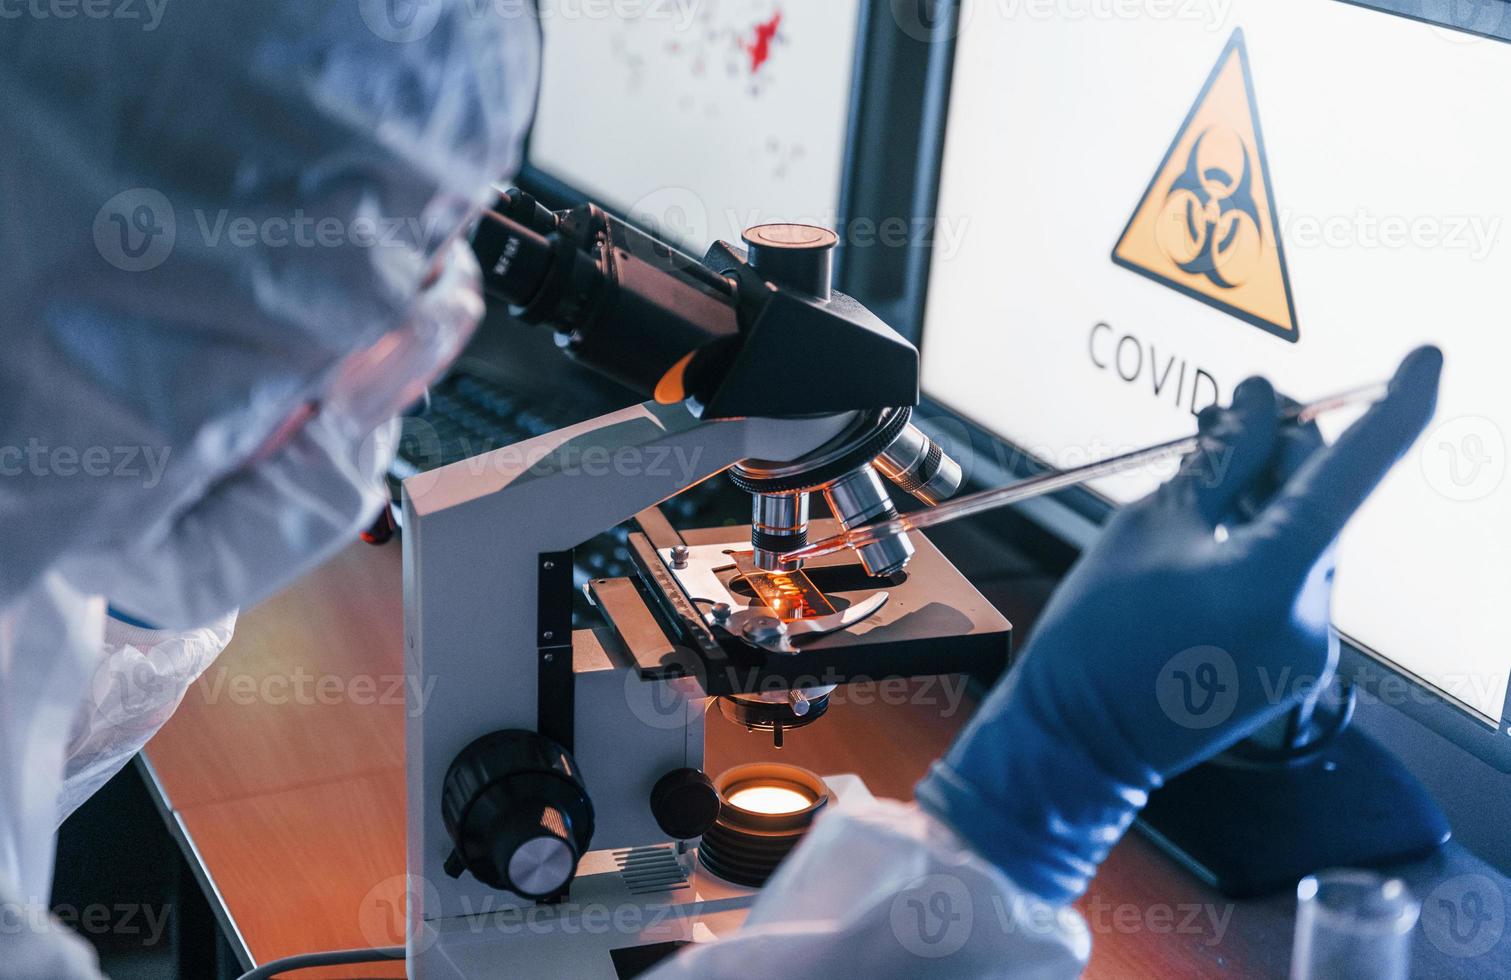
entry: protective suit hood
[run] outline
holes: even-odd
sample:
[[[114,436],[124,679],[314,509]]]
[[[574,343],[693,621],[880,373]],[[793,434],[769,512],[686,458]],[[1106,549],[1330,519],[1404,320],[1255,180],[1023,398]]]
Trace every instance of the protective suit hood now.
[[[10,267],[0,284],[5,350],[0,362],[0,518],[9,530],[0,575],[0,609],[67,553],[103,551],[156,533],[210,486],[246,462],[303,403],[320,399],[343,358],[402,325],[448,239],[516,166],[535,95],[538,28],[525,5],[339,0],[330,4],[267,0],[253,4],[141,6],[139,18],[13,18],[0,33],[0,170],[0,248]]]

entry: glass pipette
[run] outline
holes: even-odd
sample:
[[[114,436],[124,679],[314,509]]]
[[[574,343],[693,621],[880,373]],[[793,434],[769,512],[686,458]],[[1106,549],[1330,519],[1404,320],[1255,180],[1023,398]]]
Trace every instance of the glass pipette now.
[[[825,556],[851,548],[860,548],[900,533],[938,525],[1082,484],[1097,479],[1186,455],[1200,448],[1200,436],[1191,435],[1065,470],[1047,472],[1003,487],[983,491],[950,500],[933,507],[842,532],[783,555],[784,563]],[[1379,382],[1338,393],[1283,410],[1280,416],[1285,423],[1305,424],[1332,410],[1380,400],[1388,392],[1388,382]]]

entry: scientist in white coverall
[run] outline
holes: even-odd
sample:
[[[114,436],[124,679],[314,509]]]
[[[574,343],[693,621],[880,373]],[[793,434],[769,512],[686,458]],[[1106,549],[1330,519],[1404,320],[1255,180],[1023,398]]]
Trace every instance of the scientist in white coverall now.
[[[7,267],[0,279],[0,521],[0,978],[96,978],[91,948],[47,916],[56,826],[142,747],[230,638],[236,608],[261,600],[349,542],[380,508],[396,415],[458,354],[483,312],[477,267],[463,236],[470,218],[517,166],[537,83],[538,31],[525,5],[337,0],[207,1],[64,19],[46,4],[0,19],[0,251]],[[1277,428],[1275,393],[1256,379],[1200,419],[1208,447],[1152,497],[1122,510],[1053,599],[1023,659],[918,789],[918,806],[887,802],[827,815],[767,889],[740,935],[681,953],[654,976],[746,976],[751,964],[781,976],[1070,976],[1086,962],[1090,936],[1070,906],[1154,787],[1284,711],[1246,672],[1233,686],[1218,724],[1195,725],[1165,704],[1158,680],[1174,659],[1225,655],[1244,668],[1319,673],[1337,658],[1327,621],[1332,545],[1345,521],[1419,432],[1433,410],[1440,356],[1430,348],[1408,357],[1389,397],[1330,448],[1311,430]]]

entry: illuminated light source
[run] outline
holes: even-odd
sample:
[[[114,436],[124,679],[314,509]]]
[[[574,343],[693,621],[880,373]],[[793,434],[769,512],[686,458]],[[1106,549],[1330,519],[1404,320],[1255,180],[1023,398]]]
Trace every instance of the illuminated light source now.
[[[729,793],[728,801],[730,805],[746,811],[770,815],[790,814],[804,809],[813,803],[812,797],[787,786],[768,784],[745,785]]]
[[[734,767],[713,780],[721,802],[718,820],[704,835],[699,851],[701,864],[714,874],[734,883],[754,887],[761,887],[805,834],[819,811],[829,802],[829,792],[822,779],[807,769],[783,764],[758,763]]]

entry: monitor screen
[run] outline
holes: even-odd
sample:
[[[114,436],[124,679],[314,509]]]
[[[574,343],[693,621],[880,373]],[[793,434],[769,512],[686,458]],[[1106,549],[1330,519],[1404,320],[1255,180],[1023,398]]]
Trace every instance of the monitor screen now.
[[[1342,542],[1333,613],[1338,630],[1365,651],[1420,679],[1485,723],[1504,719],[1511,657],[1511,482],[1504,479],[1511,424],[1511,335],[1507,295],[1511,251],[1511,127],[1505,124],[1511,81],[1511,45],[1345,3],[1293,0],[1088,5],[1074,18],[1037,5],[965,0],[950,92],[937,215],[963,229],[952,250],[934,249],[922,337],[924,387],[932,398],[1051,465],[1061,467],[1195,431],[1195,411],[1227,398],[1244,377],[1260,373],[1301,401],[1388,377],[1406,351],[1430,340],[1447,355],[1439,413],[1421,441],[1351,523]],[[1140,472],[1094,486],[1113,502],[1136,499],[1169,473]],[[1333,416],[1322,427],[1330,436],[1349,419]]]
[[[529,165],[699,254],[716,238],[738,243],[741,231],[759,223],[787,220],[837,226],[861,8],[860,0],[787,3],[782,0],[646,0],[617,4],[543,4],[544,57],[541,96],[529,150]]]

